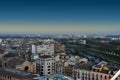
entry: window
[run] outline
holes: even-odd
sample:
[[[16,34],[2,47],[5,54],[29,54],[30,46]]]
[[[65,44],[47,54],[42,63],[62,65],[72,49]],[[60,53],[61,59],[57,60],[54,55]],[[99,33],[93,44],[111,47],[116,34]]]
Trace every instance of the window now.
[[[99,77],[102,78],[102,75]]]
[[[8,78],[9,80],[9,75]]]
[[[43,68],[43,66],[40,67]]]
[[[47,67],[50,68],[50,66]]]
[[[47,73],[50,74],[50,72]]]
[[[11,80],[11,76],[9,77],[10,79]]]
[[[93,78],[94,77],[94,73],[92,73]]]
[[[111,79],[111,76],[109,76],[109,79]]]
[[[27,66],[23,69],[26,71],[30,70],[29,69],[29,67]]]
[[[40,70],[43,71],[43,69]]]
[[[96,74],[96,77],[98,77],[98,74]]]
[[[7,67],[7,63],[5,63],[5,67]]]
[[[107,79],[107,76],[105,76],[105,79]]]
[[[117,80],[118,80],[118,78],[114,79]]]
[[[42,75],[43,75],[43,72],[39,73]]]

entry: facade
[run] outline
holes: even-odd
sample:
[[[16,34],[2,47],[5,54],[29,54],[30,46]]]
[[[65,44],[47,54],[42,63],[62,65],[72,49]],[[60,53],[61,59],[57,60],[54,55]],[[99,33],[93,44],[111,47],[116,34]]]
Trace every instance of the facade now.
[[[52,43],[43,43],[39,44],[35,43],[37,44],[32,44],[31,47],[31,52],[34,54],[49,55],[54,54],[54,44]]]
[[[63,68],[64,64],[60,61],[56,61],[56,73],[63,73]]]
[[[32,53],[30,57],[31,60],[35,60],[39,58],[39,54]]]
[[[78,42],[85,45],[86,44],[86,40],[81,40]]]
[[[68,66],[64,66],[62,70],[62,72],[64,75],[74,77],[75,73],[74,70],[74,66],[70,66],[72,65]]]
[[[107,67],[108,63],[104,61],[102,61],[99,63],[98,64],[94,63],[91,62],[84,58],[75,57],[71,56],[73,57],[69,57],[68,59],[66,58],[61,60],[57,62],[56,63],[56,68],[57,66],[56,73],[61,73],[65,75],[65,76],[69,76],[74,78],[74,80],[110,80],[112,77],[113,75],[114,74],[109,72],[112,71],[111,69]],[[120,77],[119,77],[115,80],[120,80]]]
[[[33,43],[31,46],[31,51],[32,53],[36,53],[36,47]]]
[[[16,69],[23,70],[29,72],[36,73],[36,62],[25,61],[25,62],[20,65],[18,65],[17,64]]]
[[[62,53],[66,50],[64,50],[64,45],[60,43],[54,43],[54,49],[55,53]]]
[[[34,76],[30,73],[25,72],[20,70],[14,69],[0,69],[0,80],[31,80],[33,77]]]
[[[40,44],[42,45],[37,45],[36,47],[37,53],[39,53],[45,55],[49,55],[54,54],[54,44]]]
[[[37,61],[37,73],[39,73],[41,75],[45,75],[49,76],[55,73],[55,59],[53,58],[49,55],[42,55],[44,56],[40,56],[40,57]]]
[[[75,76],[76,80],[110,80],[111,79],[113,75],[105,73],[96,72],[85,70],[79,69],[74,70],[77,71],[73,74],[76,74],[76,78]],[[120,77],[119,77],[115,80],[120,80]]]

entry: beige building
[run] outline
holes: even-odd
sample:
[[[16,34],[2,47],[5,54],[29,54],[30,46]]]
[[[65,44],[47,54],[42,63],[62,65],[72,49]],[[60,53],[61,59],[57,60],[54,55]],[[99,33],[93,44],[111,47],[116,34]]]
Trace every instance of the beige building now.
[[[35,62],[26,61],[20,65],[18,65],[17,64],[16,69],[23,70],[29,72],[37,73],[36,72],[36,62],[34,61]]]
[[[104,61],[101,62],[97,64],[93,62],[91,62],[84,58],[74,57],[73,56],[71,57],[67,58],[69,59],[65,58],[66,59],[62,58],[64,59],[58,62],[60,63],[56,63],[56,67],[60,67],[55,69],[57,70],[57,73],[61,73],[61,71],[63,75],[64,74],[66,76],[70,76],[74,78],[76,80],[110,80],[114,74],[111,72],[116,70],[109,69],[109,67],[107,67],[108,63]],[[119,77],[115,80],[120,80],[120,77]]]

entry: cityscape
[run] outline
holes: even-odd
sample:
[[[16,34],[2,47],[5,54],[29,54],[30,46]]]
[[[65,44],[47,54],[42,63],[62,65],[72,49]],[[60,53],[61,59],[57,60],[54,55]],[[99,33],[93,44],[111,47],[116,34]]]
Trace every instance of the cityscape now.
[[[0,80],[120,80],[120,14],[120,1],[114,0],[57,0],[0,0]]]
[[[78,35],[64,35],[66,34],[60,35],[46,35],[26,34],[11,34],[13,35],[4,34],[4,37],[2,34],[0,37],[0,79],[3,80],[110,80],[120,68],[120,35],[98,35],[84,35],[86,34]],[[119,75],[116,80],[120,80],[120,79]]]

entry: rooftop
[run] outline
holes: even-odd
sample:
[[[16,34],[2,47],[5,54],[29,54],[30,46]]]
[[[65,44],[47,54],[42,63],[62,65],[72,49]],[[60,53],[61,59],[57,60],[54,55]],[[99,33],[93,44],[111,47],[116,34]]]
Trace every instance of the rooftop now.
[[[14,53],[9,53],[3,56],[4,57],[8,58],[12,57],[16,57],[18,55]]]
[[[49,55],[42,55],[44,56],[40,56],[40,58],[51,58],[51,56]]]
[[[53,74],[55,75],[51,76],[50,80],[75,80],[73,78],[66,76],[65,76],[62,74]]]
[[[1,68],[0,70],[0,74],[4,74],[12,76],[19,78],[32,78],[34,76],[32,74],[21,70],[13,69],[5,69]]]

